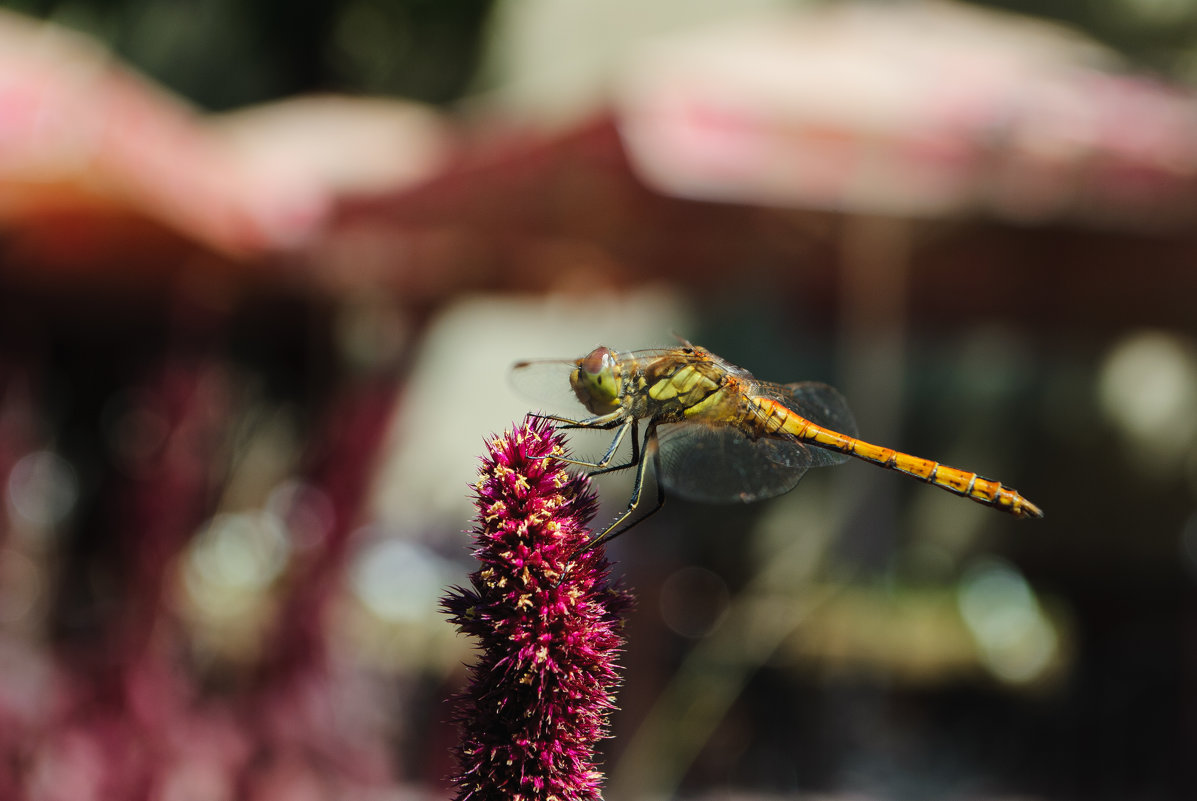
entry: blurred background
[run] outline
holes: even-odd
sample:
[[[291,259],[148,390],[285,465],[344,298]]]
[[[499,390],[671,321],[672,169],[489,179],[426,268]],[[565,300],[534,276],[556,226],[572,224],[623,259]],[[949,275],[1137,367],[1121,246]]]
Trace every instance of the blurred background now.
[[[1181,0],[946,2],[355,0],[331,2],[39,1],[0,7],[0,799],[446,799],[449,694],[461,687],[472,650],[436,609],[446,586],[467,580],[471,485],[484,439],[529,410],[504,377],[514,360],[669,344],[674,331],[771,381],[828,381],[848,396],[864,438],[1001,479],[1044,508],[1047,519],[1025,523],[862,463],[812,473],[793,494],[749,507],[708,507],[676,501],[609,550],[639,603],[628,621],[623,684],[605,755],[608,799],[1177,799],[1197,796],[1197,198],[1197,5]],[[603,521],[624,504],[627,481],[602,478]],[[603,443],[577,438],[579,453],[600,453]]]

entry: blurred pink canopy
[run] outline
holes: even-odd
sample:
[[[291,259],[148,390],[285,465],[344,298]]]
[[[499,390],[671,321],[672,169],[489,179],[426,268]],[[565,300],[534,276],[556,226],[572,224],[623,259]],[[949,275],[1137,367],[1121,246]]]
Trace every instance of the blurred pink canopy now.
[[[1185,223],[1196,207],[1197,113],[1191,93],[1127,75],[1113,54],[1079,36],[1050,24],[943,2],[840,4],[656,40],[628,63],[598,127],[592,117],[548,133],[520,134],[484,115],[472,120],[468,146],[451,135],[448,119],[432,109],[397,101],[326,97],[299,99],[227,115],[205,115],[119,64],[94,42],[51,25],[0,11],[0,225],[9,231],[10,254],[35,254],[39,263],[159,264],[153,245],[184,243],[238,262],[281,253],[308,253],[316,273],[343,271],[327,254],[345,252],[341,227],[349,220],[355,257],[371,250],[362,228],[381,227],[375,242],[394,252],[394,226],[415,214],[427,230],[487,215],[543,211],[555,225],[573,213],[594,220],[594,204],[558,202],[562,183],[535,179],[537,168],[573,169],[581,142],[598,132],[600,169],[624,183],[647,187],[620,200],[668,196],[765,206],[923,217],[977,213],[1033,223],[1067,218],[1130,227]],[[620,133],[613,159],[603,128],[613,125]],[[513,203],[513,186],[537,203]]]
[[[299,99],[227,115],[207,116],[120,64],[93,41],[59,27],[0,10],[0,226],[22,233],[20,243],[40,256],[59,262],[94,259],[96,250],[145,249],[154,225],[219,254],[237,257],[290,249],[308,242],[324,223],[335,200],[345,194],[400,186],[424,176],[440,162],[445,131],[436,113],[395,101],[327,97]]]
[[[944,2],[839,4],[757,23],[684,35],[651,48],[634,63],[617,101],[618,116],[635,170],[660,191],[695,198],[924,217],[974,211],[1025,222],[1068,217],[1118,224],[1185,222],[1197,201],[1197,109],[1193,94],[1123,73],[1116,55],[1068,30],[1048,23]]]

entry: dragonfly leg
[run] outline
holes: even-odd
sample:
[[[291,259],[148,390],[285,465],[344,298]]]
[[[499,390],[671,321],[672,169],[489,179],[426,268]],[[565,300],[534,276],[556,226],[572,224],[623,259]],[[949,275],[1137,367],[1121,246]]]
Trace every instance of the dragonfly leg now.
[[[561,424],[559,428],[572,429],[578,428],[591,429],[610,429],[622,424],[626,416],[622,408],[608,414],[579,420],[556,415],[549,414],[531,413],[529,416],[539,419],[546,419]]]
[[[636,511],[640,503],[647,466],[650,461],[649,455],[650,443],[655,444],[657,422],[653,421],[647,425],[642,447],[643,457],[639,459],[632,493],[626,510],[602,532],[571,555],[571,561],[578,556],[598,546],[609,542],[630,530],[661,509],[665,499],[664,489],[658,479],[656,503],[652,509],[629,525],[623,526],[624,522]]]
[[[635,433],[637,429],[636,419],[632,418],[623,420],[610,445],[603,457],[596,462],[561,456],[546,456],[538,458],[553,458],[564,463],[589,468],[598,468],[589,474],[590,476],[627,468],[636,464],[637,445],[636,436],[633,432],[633,457],[630,463],[612,467],[608,466],[629,428]],[[605,425],[601,428],[609,428],[613,426]]]
[[[561,458],[561,461],[585,467],[597,468],[588,474],[592,476],[614,471],[625,469],[636,463],[638,443],[637,422],[634,418],[628,418],[623,423],[615,435],[609,447],[602,458],[597,462]],[[633,450],[632,461],[627,464],[612,467],[608,466],[619,446],[630,428],[633,432]]]
[[[587,473],[590,477],[624,470],[637,466],[640,462],[640,441],[638,431],[638,420],[634,418],[627,418],[623,422],[602,458],[596,462],[559,456],[538,458],[554,458],[565,463],[590,468],[596,468]],[[630,428],[632,432],[632,452],[629,461],[616,465],[609,464]],[[610,428],[611,426],[605,425],[600,428]],[[598,429],[598,427],[586,427]]]
[[[602,461],[592,466],[597,468],[588,474],[592,477],[598,475],[625,470],[637,466],[640,462],[640,441],[638,431],[638,421],[634,418],[629,421],[632,433],[632,451],[629,461],[624,464],[609,466],[610,461],[627,430],[627,425],[618,433]]]
[[[570,464],[586,467],[596,467],[603,468],[610,460],[625,434],[630,421],[621,409],[609,414],[579,421],[555,415],[543,414],[531,414],[532,417],[551,420],[560,424],[556,428],[565,430],[574,429],[607,430],[616,427],[620,427],[608,451],[599,463],[551,455],[532,457],[534,459],[554,459]]]

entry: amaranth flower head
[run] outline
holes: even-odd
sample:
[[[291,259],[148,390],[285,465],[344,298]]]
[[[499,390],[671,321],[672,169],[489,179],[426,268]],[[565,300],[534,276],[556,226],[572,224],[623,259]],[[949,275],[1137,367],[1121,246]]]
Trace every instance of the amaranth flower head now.
[[[456,754],[460,771],[456,778],[458,801],[552,801],[599,798],[602,775],[594,764],[596,742],[604,737],[618,679],[614,658],[622,645],[621,617],[629,605],[629,596],[611,585],[608,562],[599,548],[571,557],[591,538],[587,526],[597,507],[586,477],[567,473],[564,463],[546,456],[563,454],[563,440],[547,421],[536,419],[488,442],[476,489],[475,557],[481,562],[468,589],[457,588],[442,602],[459,630],[478,639],[481,652],[454,714],[463,734]]]

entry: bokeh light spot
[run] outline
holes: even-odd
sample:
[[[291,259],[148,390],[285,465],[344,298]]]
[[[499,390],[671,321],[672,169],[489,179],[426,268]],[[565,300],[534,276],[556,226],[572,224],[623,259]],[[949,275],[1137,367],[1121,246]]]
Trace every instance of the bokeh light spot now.
[[[1121,430],[1138,453],[1140,466],[1145,469],[1153,465],[1160,470],[1171,470],[1186,454],[1197,431],[1197,363],[1190,348],[1175,337],[1161,332],[1143,332],[1122,340],[1108,354],[1101,369],[1099,384],[1099,400],[1106,417]]]
[[[704,637],[718,627],[726,612],[730,595],[727,585],[721,577],[711,571],[697,567],[686,567],[673,572],[662,584],[660,598],[660,609],[663,622],[672,630],[682,636],[690,638]]]
[[[284,523],[292,547],[301,551],[313,549],[323,543],[335,523],[336,516],[332,502],[324,491],[310,484],[296,480],[288,480],[281,483],[271,491],[264,506],[267,513]]]
[[[48,450],[39,450],[22,457],[14,466],[10,473],[7,488],[7,496],[11,511],[25,522],[38,528],[49,529],[62,522],[72,511],[78,498],[78,483],[75,471],[66,460]]]
[[[1031,587],[1015,567],[1001,560],[986,558],[977,561],[966,570],[958,586],[957,601],[960,612],[976,643],[983,662],[989,671],[1001,680],[1018,684],[1031,682],[1039,678],[1052,666],[1059,653],[1058,635],[1054,627],[1044,614]]]
[[[352,566],[350,580],[354,594],[374,614],[386,621],[419,621],[435,614],[443,586],[448,581],[449,570],[446,561],[419,544],[396,538],[382,538],[368,545],[360,551]]]
[[[290,549],[281,522],[273,515],[265,513],[247,514],[224,514],[216,516],[195,539],[188,555],[188,574],[215,591],[225,590],[256,591],[265,588],[277,578],[287,563]]]

